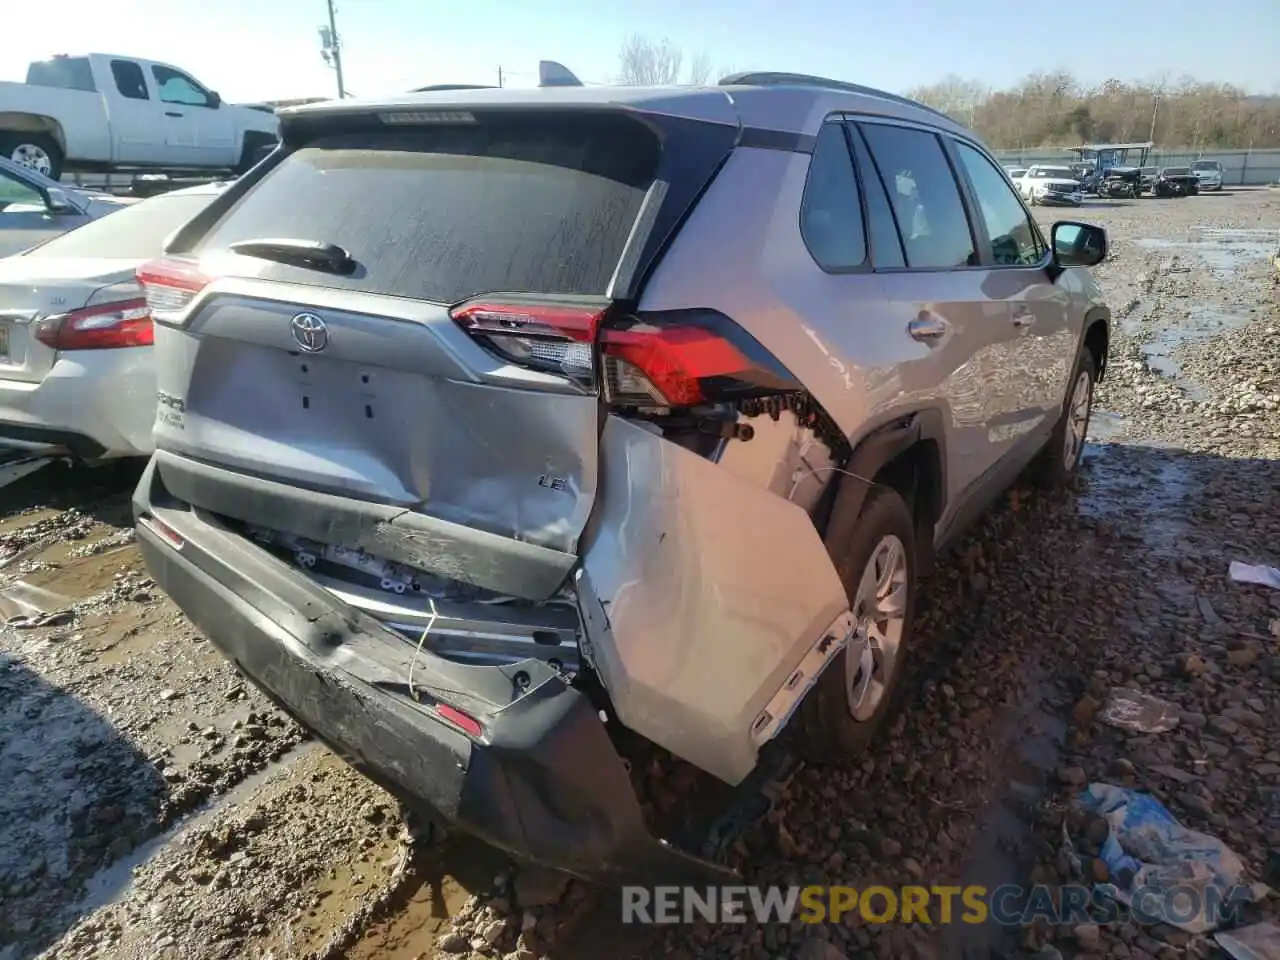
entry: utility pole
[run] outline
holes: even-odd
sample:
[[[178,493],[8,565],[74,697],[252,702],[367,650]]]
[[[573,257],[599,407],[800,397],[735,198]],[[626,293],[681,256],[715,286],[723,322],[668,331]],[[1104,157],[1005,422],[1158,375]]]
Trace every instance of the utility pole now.
[[[341,59],[341,42],[336,29],[335,8],[334,0],[327,0],[328,18],[328,27],[320,27],[320,34],[322,45],[322,59],[335,69],[339,100],[346,97]]]
[[[501,88],[504,86],[504,77],[503,68],[500,64],[498,67],[498,87]]]
[[[1161,95],[1157,93],[1154,97],[1152,118],[1149,136],[1148,140],[1154,142],[1157,122],[1158,110],[1161,98]]]

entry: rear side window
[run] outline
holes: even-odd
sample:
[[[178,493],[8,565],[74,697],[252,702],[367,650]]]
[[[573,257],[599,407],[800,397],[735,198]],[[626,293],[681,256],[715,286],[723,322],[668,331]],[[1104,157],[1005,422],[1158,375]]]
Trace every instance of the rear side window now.
[[[908,267],[916,269],[943,269],[974,265],[978,263],[971,231],[956,181],[937,137],[925,131],[882,124],[863,124],[862,128],[870,150],[887,190],[902,237]]]
[[[149,100],[149,95],[143,71],[140,65],[132,61],[120,60],[112,60],[111,65],[111,71],[119,93],[126,98],[144,100]]]
[[[201,251],[225,249],[238,241],[268,238],[296,238],[338,244],[360,265],[352,276],[339,276],[268,262],[261,277],[449,303],[486,293],[604,294],[607,290],[660,159],[657,140],[648,129],[622,115],[555,115],[539,113],[469,125],[343,133],[323,136],[287,156],[214,224],[197,246]]]
[[[167,238],[206,207],[215,196],[210,193],[194,194],[170,194],[144,200],[94,220],[53,239],[29,251],[25,256],[32,257],[147,259],[160,256]]]
[[[83,57],[65,58],[30,63],[25,83],[33,85],[91,92],[97,91],[88,59]]]
[[[861,136],[856,127],[850,126],[850,132],[866,204],[874,266],[879,269],[904,268],[906,264],[899,233],[883,182]]]
[[[803,238],[812,257],[826,271],[848,270],[862,265],[866,259],[866,240],[863,228],[861,204],[855,173],[842,125],[835,123],[825,123],[819,132],[810,165],[802,203],[800,227]]]

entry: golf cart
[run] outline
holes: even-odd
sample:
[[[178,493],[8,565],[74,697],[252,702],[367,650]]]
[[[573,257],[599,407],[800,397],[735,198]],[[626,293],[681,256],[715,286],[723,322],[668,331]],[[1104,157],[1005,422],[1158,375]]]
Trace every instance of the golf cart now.
[[[1082,180],[1082,192],[1105,198],[1137,198],[1141,191],[1141,170],[1153,145],[1150,141],[1140,143],[1104,144],[1087,144],[1071,149],[1077,158],[1075,166],[1089,171]]]

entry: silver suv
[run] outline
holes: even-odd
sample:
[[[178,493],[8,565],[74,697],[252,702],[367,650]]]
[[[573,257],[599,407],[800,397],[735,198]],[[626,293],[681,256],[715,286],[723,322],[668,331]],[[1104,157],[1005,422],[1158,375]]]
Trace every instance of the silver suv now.
[[[1101,228],[1062,221],[1047,244],[1005,173],[970,132],[936,111],[890,94],[813,77],[752,73],[703,89],[592,88],[457,90],[285,110],[282,147],[171,239],[165,257],[139,270],[153,315],[159,396],[155,453],[134,496],[139,542],[158,582],[227,656],[293,715],[372,777],[513,854],[601,880],[701,864],[648,832],[616,739],[637,734],[730,784],[742,784],[783,728],[810,759],[833,761],[861,750],[892,706],[912,643],[912,601],[934,555],[1029,465],[1058,485],[1078,466],[1110,318],[1087,271],[1107,253]]]

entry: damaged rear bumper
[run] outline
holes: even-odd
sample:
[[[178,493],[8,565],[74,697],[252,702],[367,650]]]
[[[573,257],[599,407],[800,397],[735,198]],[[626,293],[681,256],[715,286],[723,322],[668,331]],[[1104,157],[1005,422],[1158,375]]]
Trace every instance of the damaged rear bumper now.
[[[592,704],[545,663],[533,659],[501,667],[456,664],[423,651],[414,666],[414,697],[407,686],[414,645],[346,604],[266,552],[167,495],[152,460],[133,497],[138,540],[149,570],[163,589],[220,650],[276,702],[355,766],[412,803],[423,804],[446,820],[521,859],[535,861],[597,882],[723,882],[734,874],[655,839],[648,832],[627,771]],[[437,705],[445,704],[480,722],[484,732],[473,737],[440,715]]]

